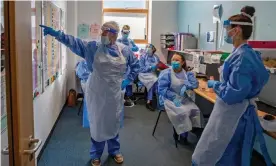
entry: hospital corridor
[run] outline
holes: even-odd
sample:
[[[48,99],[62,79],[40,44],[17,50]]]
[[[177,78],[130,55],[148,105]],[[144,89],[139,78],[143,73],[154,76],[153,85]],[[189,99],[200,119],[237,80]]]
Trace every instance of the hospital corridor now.
[[[276,166],[276,41],[275,29],[276,1],[166,1],[142,0],[46,1],[42,0],[20,1],[6,1],[0,0],[1,48],[1,166],[222,166]]]

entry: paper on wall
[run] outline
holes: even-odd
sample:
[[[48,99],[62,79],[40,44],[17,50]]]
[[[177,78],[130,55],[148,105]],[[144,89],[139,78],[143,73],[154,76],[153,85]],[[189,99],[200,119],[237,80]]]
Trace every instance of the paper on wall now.
[[[90,26],[90,35],[92,40],[98,41],[99,40],[100,32],[100,25],[96,23],[92,24]]]
[[[207,43],[214,43],[215,41],[215,36],[216,34],[215,33],[217,32],[213,31],[208,31],[210,32],[206,32],[206,34],[207,40],[206,38]]]
[[[89,35],[89,25],[85,24],[79,24],[78,27],[78,37],[82,39],[87,39]]]

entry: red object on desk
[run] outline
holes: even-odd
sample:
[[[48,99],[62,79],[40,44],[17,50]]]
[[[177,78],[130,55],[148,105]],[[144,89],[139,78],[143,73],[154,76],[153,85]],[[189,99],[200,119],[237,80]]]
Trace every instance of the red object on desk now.
[[[174,46],[170,47],[169,46],[168,50],[174,50]]]
[[[163,70],[169,68],[167,65],[160,61],[157,65],[157,68],[161,70]]]
[[[276,47],[276,41],[248,41],[248,46],[249,44],[252,48],[267,49],[275,49]]]

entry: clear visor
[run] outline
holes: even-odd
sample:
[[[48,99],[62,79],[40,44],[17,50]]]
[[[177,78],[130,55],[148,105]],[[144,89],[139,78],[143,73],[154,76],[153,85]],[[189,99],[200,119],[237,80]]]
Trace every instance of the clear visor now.
[[[253,24],[248,22],[239,22],[227,20],[226,19],[223,23],[221,30],[220,39],[219,48],[220,48],[225,44],[224,37],[228,35],[228,30],[226,30],[231,28],[231,25],[242,25],[249,26],[253,26]]]
[[[145,47],[148,48],[153,48],[153,45],[151,44],[149,44]]]

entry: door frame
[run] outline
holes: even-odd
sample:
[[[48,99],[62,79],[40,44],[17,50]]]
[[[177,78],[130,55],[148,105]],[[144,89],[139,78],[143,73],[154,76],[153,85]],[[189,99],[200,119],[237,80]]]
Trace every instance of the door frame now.
[[[29,155],[24,154],[23,152],[33,147],[30,143],[29,137],[34,135],[34,123],[33,108],[32,85],[32,57],[31,10],[31,1],[4,1],[5,33],[5,49],[7,50],[5,53],[5,64],[8,70],[6,72],[6,81],[7,109],[8,132],[9,148],[9,162],[10,166],[35,166],[35,154]]]
[[[12,166],[14,165],[14,161],[13,144],[13,138],[14,138],[12,130],[13,129],[12,122],[11,95],[11,70],[10,66],[11,62],[10,53],[10,46],[9,48],[10,42],[10,21],[13,21],[9,19],[6,18],[13,18],[11,17],[10,16],[10,2],[8,1],[4,1],[4,8],[3,6],[4,12],[4,35],[5,41],[4,45],[5,51],[5,68],[6,88],[6,106],[7,118],[8,138],[9,159],[9,165]]]

